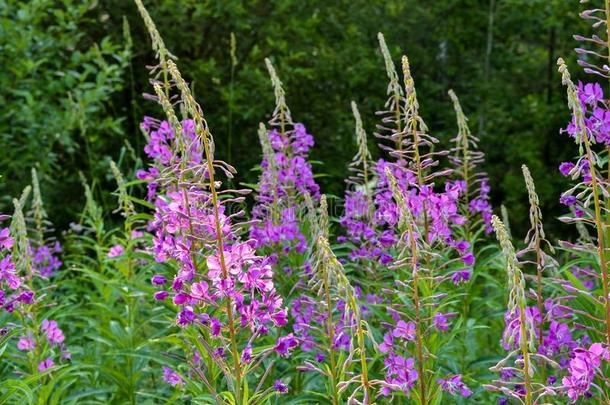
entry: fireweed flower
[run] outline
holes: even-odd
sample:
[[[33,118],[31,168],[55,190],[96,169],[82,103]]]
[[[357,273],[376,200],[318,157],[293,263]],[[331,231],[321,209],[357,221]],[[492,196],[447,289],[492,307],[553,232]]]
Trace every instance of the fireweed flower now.
[[[306,199],[308,210],[308,220],[313,241],[310,274],[302,289],[306,291],[292,301],[291,314],[294,318],[294,331],[300,345],[299,349],[303,351],[307,359],[298,370],[317,373],[326,380],[327,394],[332,403],[342,403],[345,394],[349,403],[371,403],[371,381],[369,380],[365,341],[366,326],[362,320],[362,312],[357,300],[358,290],[353,287],[345,275],[345,270],[333,252],[328,241],[329,233],[329,220],[325,196],[321,196],[320,207],[315,207],[310,197]]]
[[[16,347],[19,351],[28,352],[27,362],[23,364],[15,363],[15,367],[22,373],[40,373],[69,358],[69,354],[64,345],[65,337],[56,320],[41,320],[45,306],[49,304],[47,294],[37,292],[43,288],[47,290],[54,287],[49,284],[49,278],[62,265],[57,255],[61,250],[59,243],[47,240],[45,236],[48,221],[44,209],[35,171],[32,171],[33,185],[25,189],[20,199],[12,200],[15,208],[10,228],[0,228],[0,306],[14,317],[11,321],[16,323],[23,334],[17,338]],[[23,208],[31,201],[32,208],[26,221]],[[28,229],[26,222],[35,224],[33,228]],[[33,198],[29,198],[33,188]],[[0,215],[1,221],[7,217]]]
[[[436,170],[439,158],[449,153],[431,147],[439,141],[428,134],[427,128],[419,113],[419,106],[408,60],[403,56],[404,88],[397,84],[398,78],[381,34],[380,42],[390,80],[388,106],[396,108],[382,112],[384,125],[376,135],[383,143],[379,146],[387,152],[392,160],[380,159],[373,169],[377,179],[374,197],[376,230],[392,232],[388,249],[392,253],[389,268],[394,274],[387,275],[395,280],[393,296],[402,297],[394,306],[389,304],[388,313],[393,321],[388,325],[391,335],[386,333],[380,351],[385,352],[386,377],[381,386],[381,394],[402,393],[415,396],[420,403],[430,401],[438,390],[420,377],[436,372],[435,353],[429,353],[428,340],[433,335],[442,340],[449,325],[441,312],[436,317],[433,308],[450,302],[454,285],[469,280],[474,260],[470,242],[464,239],[457,230],[468,223],[468,211],[460,208],[460,201],[467,188],[462,181],[441,183],[443,178],[451,174],[452,170]],[[449,293],[440,290],[442,286],[449,288]]]
[[[181,376],[170,368],[164,366],[163,369],[163,378],[166,382],[172,386],[175,386],[183,384],[183,380]]]
[[[38,372],[42,372],[48,369],[53,367],[55,364],[53,360],[54,359],[49,358],[40,362],[38,366]]]
[[[339,242],[349,242],[353,245],[350,255],[350,260],[360,265],[363,274],[375,272],[374,268],[379,262],[382,266],[393,261],[388,249],[395,243],[395,234],[390,230],[377,230],[377,222],[375,218],[376,207],[374,201],[375,170],[367,144],[367,136],[356,104],[352,100],[352,109],[356,124],[355,129],[358,150],[349,166],[349,170],[352,174],[346,181],[348,188],[345,193],[345,211],[339,222],[344,229],[346,234],[338,238]]]
[[[236,403],[241,403],[248,375],[256,367],[245,367],[240,357],[243,350],[252,348],[251,363],[259,365],[273,352],[272,348],[258,351],[253,348],[263,340],[272,340],[278,333],[274,330],[286,324],[286,312],[282,299],[275,290],[269,257],[256,255],[256,241],[242,239],[244,224],[238,222],[241,212],[231,213],[229,207],[240,204],[244,199],[245,190],[221,190],[220,174],[232,177],[236,170],[227,163],[214,160],[214,142],[201,108],[192,95],[148,14],[141,2],[136,2],[149,31],[160,62],[158,68],[171,78],[178,91],[183,109],[190,118],[180,122],[177,118],[168,94],[176,91],[165,80],[165,87],[154,81],[156,98],[167,115],[167,122],[144,121],[143,128],[158,132],[151,136],[146,150],[159,174],[153,180],[155,214],[148,228],[153,234],[153,243],[149,250],[158,262],[169,264],[176,272],[170,287],[155,299],[171,298],[177,312],[176,323],[183,328],[197,332],[181,334],[185,340],[197,336],[187,346],[205,350],[196,355],[201,360],[188,366],[216,397],[216,388],[224,390],[229,385]],[[203,366],[207,361],[217,363],[224,372],[226,385],[212,377]],[[249,389],[250,395],[257,395],[256,390]],[[258,388],[263,386],[264,381],[259,381]],[[170,381],[178,383],[172,375]]]
[[[253,223],[250,229],[250,236],[255,242],[257,248],[271,253],[278,261],[276,268],[282,268],[284,272],[289,273],[293,270],[290,266],[295,260],[280,260],[290,254],[299,258],[296,262],[302,269],[304,265],[304,254],[308,248],[306,238],[302,231],[300,214],[305,207],[303,196],[307,194],[315,200],[319,199],[319,187],[314,179],[311,165],[308,161],[308,154],[314,143],[313,135],[309,134],[303,124],[293,122],[290,111],[286,103],[283,87],[271,62],[267,58],[265,61],[270,75],[276,98],[276,106],[269,124],[271,128],[268,132],[261,123],[258,133],[263,153],[263,157],[257,193],[255,197],[256,203],[252,211]]]
[[[110,248],[108,254],[107,253],[108,258],[114,258],[120,256],[124,253],[124,247],[120,245],[115,245]]]
[[[276,391],[282,394],[288,393],[289,390],[287,385],[285,384],[280,380],[276,380],[273,387],[275,391]]]
[[[567,395],[573,402],[577,401],[580,397],[589,394],[589,390],[593,382],[595,375],[601,372],[600,368],[602,361],[610,361],[610,355],[607,349],[601,343],[596,343],[591,345],[588,349],[579,348],[575,350],[574,357],[570,360],[568,368],[569,375],[562,379],[563,388],[567,391]]]
[[[558,59],[558,64],[563,83],[567,89],[568,106],[572,114],[572,120],[564,131],[576,141],[580,153],[567,174],[576,184],[561,195],[561,201],[572,209],[573,215],[562,217],[563,222],[576,223],[581,239],[576,243],[561,242],[561,245],[577,257],[588,256],[586,266],[595,261],[596,270],[587,273],[594,285],[600,285],[597,296],[601,298],[593,298],[591,305],[595,312],[583,311],[576,307],[573,313],[575,325],[587,324],[593,334],[582,336],[577,349],[573,349],[568,368],[570,374],[562,379],[566,395],[574,402],[580,397],[595,395],[589,387],[594,386],[598,389],[600,397],[607,399],[607,388],[610,384],[603,372],[597,373],[603,382],[603,387],[594,383],[593,379],[596,374],[594,368],[599,366],[599,358],[603,358],[610,343],[610,277],[606,252],[608,240],[606,234],[607,179],[604,173],[607,169],[607,148],[610,143],[608,122],[608,107],[601,86],[593,84],[588,86],[581,83],[577,86],[573,83],[564,60]],[[587,285],[577,286],[570,282],[561,282],[570,299],[592,296]],[[596,67],[588,62],[580,61],[586,71],[594,72]],[[585,339],[601,338],[603,342],[594,342],[587,351]],[[595,225],[596,237],[589,236],[585,226]],[[581,14],[586,18],[593,18],[592,11]]]
[[[509,351],[506,357],[489,370],[500,373],[501,378],[484,387],[489,390],[498,391],[510,397],[516,398],[522,403],[530,405],[543,401],[545,396],[556,394],[556,389],[548,384],[546,380],[541,378],[539,370],[545,370],[547,365],[558,366],[555,362],[544,355],[542,348],[534,349],[542,337],[537,335],[541,330],[542,316],[537,307],[528,307],[525,290],[526,284],[516,253],[503,223],[494,215],[492,223],[506,261],[507,280],[509,289],[507,311],[505,318],[506,326],[502,341],[504,348]]]
[[[22,351],[33,351],[36,346],[35,339],[31,336],[21,336],[17,344],[17,348]]]
[[[462,376],[458,374],[448,378],[444,379],[438,379],[438,383],[442,389],[448,392],[453,395],[458,394],[465,397],[471,396],[472,392],[462,381]]]
[[[449,90],[449,95],[453,103],[458,127],[458,133],[452,141],[456,144],[451,150],[450,161],[454,168],[454,175],[459,179],[454,183],[459,186],[460,195],[461,211],[468,219],[466,226],[469,233],[471,224],[475,225],[474,216],[478,214],[482,220],[485,233],[491,233],[493,229],[491,225],[492,209],[489,199],[490,188],[487,174],[478,168],[484,163],[485,156],[482,151],[477,150],[478,138],[471,133],[468,124],[468,120],[464,113],[457,97],[453,90]]]
[[[352,343],[352,331],[355,321],[351,303],[337,293],[336,286],[328,285],[328,289],[313,284],[319,281],[326,286],[328,282],[325,277],[320,275],[327,263],[314,265],[319,254],[315,246],[318,236],[327,234],[328,220],[319,220],[314,205],[320,199],[319,188],[315,182],[308,159],[309,150],[314,144],[313,139],[302,124],[293,123],[290,111],[286,103],[283,87],[270,61],[266,60],[276,99],[276,106],[269,124],[272,129],[268,130],[260,123],[258,134],[263,152],[262,172],[259,180],[256,201],[252,214],[254,221],[250,229],[250,236],[259,252],[271,253],[269,265],[276,269],[274,276],[285,286],[297,285],[284,293],[301,292],[293,298],[290,307],[293,333],[279,340],[273,350],[282,356],[288,355],[297,345],[309,358],[304,368],[312,372],[319,369],[310,362],[325,363],[336,372],[330,377],[331,396],[338,399],[337,385],[342,377],[338,369],[336,351],[349,351]],[[368,382],[353,393],[364,387],[363,395],[368,397]],[[307,239],[303,232],[304,224],[310,225]],[[305,207],[309,213],[308,218],[299,218]],[[323,201],[320,216],[326,215],[326,205]],[[283,313],[282,323],[289,321]],[[319,288],[318,294],[312,291]]]

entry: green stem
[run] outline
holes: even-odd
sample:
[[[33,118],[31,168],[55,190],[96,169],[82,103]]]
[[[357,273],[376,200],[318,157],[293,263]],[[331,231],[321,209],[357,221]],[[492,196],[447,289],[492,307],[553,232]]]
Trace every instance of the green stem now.
[[[425,369],[423,349],[424,345],[423,340],[421,324],[421,305],[419,297],[419,270],[417,269],[418,263],[417,265],[418,252],[414,234],[412,222],[409,219],[408,224],[408,236],[410,241],[413,278],[413,283],[412,287],[413,291],[413,297],[412,297],[415,308],[416,341],[416,353],[418,360],[420,399],[420,404],[426,404],[426,396]]]
[[[595,162],[588,137],[586,132],[581,135],[584,143],[591,174],[591,185],[594,203],[595,218],[595,222],[597,233],[597,250],[600,264],[602,279],[605,308],[606,339],[607,345],[610,345],[610,303],[608,282],[609,280],[607,263],[605,257],[604,223],[601,210],[601,204],[599,194],[597,178],[595,170]]]
[[[333,405],[339,405],[339,395],[337,387],[337,378],[336,374],[337,366],[335,354],[335,350],[333,349],[334,339],[334,334],[332,310],[332,300],[330,292],[330,275],[327,269],[325,267],[325,276],[324,289],[327,311],[328,346],[330,361],[330,368],[331,400]]]

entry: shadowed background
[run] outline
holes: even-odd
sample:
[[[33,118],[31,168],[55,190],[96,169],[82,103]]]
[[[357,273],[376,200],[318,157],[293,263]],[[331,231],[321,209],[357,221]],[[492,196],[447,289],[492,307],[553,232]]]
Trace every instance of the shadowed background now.
[[[381,109],[386,99],[387,78],[375,35],[382,30],[397,65],[403,52],[409,56],[423,116],[432,132],[447,147],[457,128],[447,90],[454,88],[486,155],[494,208],[506,204],[515,236],[527,230],[527,198],[520,167],[525,162],[534,176],[549,234],[556,234],[561,226],[554,218],[564,212],[557,200],[566,183],[556,170],[559,163],[577,153],[572,141],[558,132],[570,118],[555,61],[560,56],[567,60],[575,77],[587,80],[577,68],[572,49],[578,45],[570,33],[589,33],[589,27],[578,18],[579,4],[562,0],[422,0],[254,1],[150,0],[145,2],[169,49],[178,57],[178,65],[201,103],[217,142],[217,157],[237,166],[239,182],[255,183],[260,154],[256,132],[259,122],[268,120],[274,106],[273,93],[263,60],[271,58],[285,86],[287,100],[295,121],[304,123],[317,142],[312,154],[323,193],[342,196],[347,165],[356,150],[350,104],[354,99],[359,105],[375,158],[379,156],[372,133],[377,122],[375,111]],[[141,93],[151,91],[146,65],[154,61],[146,31],[133,3],[123,0],[88,1],[0,0],[0,87],[0,211],[11,211],[10,201],[29,180],[30,167],[37,166],[50,216],[60,229],[75,219],[84,202],[78,172],[95,182],[96,194],[111,207],[114,203],[107,193],[115,188],[109,172],[109,159],[121,161],[123,168],[137,167],[139,159],[146,160],[142,150],[145,140],[138,127],[143,115],[161,116],[160,110]],[[231,32],[235,37],[235,60],[231,54]]]

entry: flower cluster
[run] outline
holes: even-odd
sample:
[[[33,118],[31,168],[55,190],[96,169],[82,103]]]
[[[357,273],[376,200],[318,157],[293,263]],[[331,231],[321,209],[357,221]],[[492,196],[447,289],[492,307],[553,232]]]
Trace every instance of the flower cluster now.
[[[565,281],[561,284],[568,294],[566,300],[574,305],[574,325],[588,324],[591,332],[581,338],[576,349],[576,343],[569,342],[572,348],[572,354],[567,367],[568,375],[562,379],[563,387],[571,401],[592,395],[590,387],[594,385],[603,393],[610,384],[606,377],[601,360],[608,359],[608,344],[610,344],[610,278],[606,253],[608,240],[606,235],[607,217],[605,207],[608,199],[607,186],[604,171],[607,171],[607,148],[610,143],[609,107],[599,84],[574,84],[564,61],[560,58],[558,62],[563,84],[567,87],[568,104],[572,114],[572,120],[566,129],[561,131],[573,137],[579,148],[579,155],[575,162],[563,162],[559,168],[562,175],[569,177],[577,183],[561,195],[560,202],[570,207],[573,215],[562,217],[563,221],[576,224],[581,237],[577,243],[562,243],[575,257],[592,256],[597,264],[594,271],[590,266],[591,261],[584,261],[571,268],[572,278],[581,282]],[[589,297],[591,304],[598,309],[601,316],[597,317],[588,311],[583,311],[577,306],[574,298]],[[595,238],[589,236],[585,227],[592,224],[597,233]],[[596,67],[583,62],[590,74]],[[594,339],[602,335],[604,343],[592,341],[588,336]],[[599,375],[603,384],[596,385],[593,379]],[[596,148],[596,144],[601,144],[603,148]],[[583,13],[586,19],[591,14]],[[602,287],[595,291],[596,286]],[[589,349],[584,348],[590,344]]]
[[[453,102],[458,128],[458,132],[453,140],[454,144],[449,158],[454,168],[454,173],[459,179],[455,181],[460,184],[462,200],[462,211],[468,216],[469,222],[473,222],[474,216],[479,214],[483,222],[485,232],[490,234],[493,230],[491,222],[492,214],[492,208],[490,203],[488,177],[486,173],[480,170],[479,166],[483,164],[485,159],[484,153],[477,149],[479,139],[472,134],[468,125],[468,120],[463,111],[458,98],[453,90],[449,90],[449,95]]]
[[[11,235],[9,228],[0,228],[0,254],[2,257],[0,260],[0,305],[5,311],[12,312],[14,308],[14,302],[19,300],[19,294],[14,294],[20,287],[22,282],[21,277],[17,274],[11,251],[15,243],[14,239]],[[8,216],[0,214],[0,221],[8,219]]]
[[[35,272],[44,278],[52,277],[55,272],[61,268],[62,263],[58,255],[62,250],[59,242],[55,241],[52,246],[42,245],[38,247],[31,247],[32,251],[32,262]]]
[[[446,391],[453,395],[458,394],[465,397],[471,396],[472,392],[462,381],[462,376],[458,374],[445,379],[440,379],[437,381],[441,388]]]
[[[27,187],[19,200],[13,200],[15,208],[10,228],[0,228],[0,306],[9,313],[16,313],[23,334],[19,337],[16,346],[19,351],[28,352],[28,364],[15,365],[24,371],[28,369],[32,373],[40,373],[54,366],[57,360],[61,361],[69,359],[70,355],[64,344],[65,336],[56,321],[47,319],[39,321],[44,315],[44,298],[46,294],[36,294],[38,287],[48,289],[47,280],[62,264],[57,254],[62,251],[58,241],[50,248],[43,241],[44,230],[42,225],[44,217],[41,198],[36,175],[33,171],[34,193],[34,216],[39,225],[35,239],[29,237],[24,214],[24,206],[28,200],[32,188]],[[0,214],[0,223],[10,217]]]
[[[233,300],[243,328],[247,327],[255,334],[265,334],[270,326],[283,326],[286,322],[286,310],[282,308],[282,299],[277,296],[272,281],[272,271],[269,258],[256,256],[254,240],[242,242],[231,220],[225,213],[225,207],[219,204],[216,216],[212,206],[210,193],[202,187],[194,185],[184,189],[171,185],[165,190],[159,189],[156,197],[154,218],[149,226],[154,233],[152,250],[155,260],[161,263],[172,261],[177,264],[178,270],[169,289],[160,290],[154,295],[159,301],[169,297],[180,309],[176,320],[181,327],[196,323],[210,329],[213,335],[218,336],[215,329],[224,326],[205,312],[216,307],[228,296]],[[162,287],[168,283],[163,275],[155,275],[152,284]],[[158,124],[164,127],[165,139],[175,139],[165,121]],[[219,238],[226,241],[222,251],[209,242]],[[193,153],[189,155],[191,164],[195,165],[203,160],[203,156],[197,156]],[[191,133],[192,121],[183,122],[184,135]],[[168,155],[166,160],[157,159],[158,165],[178,159]],[[199,250],[206,247],[206,256],[201,260]],[[110,255],[118,255],[116,247],[111,250]],[[206,265],[206,273],[201,272],[202,263]],[[152,144],[157,141],[151,136]]]
[[[597,143],[608,145],[610,144],[610,112],[604,96],[602,87],[597,83],[590,83],[584,84],[579,81],[577,90],[578,96],[583,115],[583,120],[587,135],[590,139]],[[572,121],[560,132],[565,133],[574,138],[580,130],[576,117],[572,117]]]
[[[429,134],[426,125],[420,115],[416,92],[407,56],[402,57],[404,88],[398,85],[398,76],[381,35],[380,42],[390,80],[388,88],[389,99],[386,107],[395,108],[380,113],[384,118],[377,137],[388,143],[379,146],[389,154],[389,159],[379,159],[373,169],[376,179],[373,197],[373,221],[377,246],[386,252],[390,273],[384,272],[395,284],[388,299],[388,312],[392,321],[383,323],[387,329],[380,350],[385,353],[385,379],[380,385],[382,395],[401,394],[414,395],[421,403],[433,398],[435,389],[422,380],[427,373],[436,373],[436,354],[430,345],[430,340],[442,341],[451,337],[446,333],[451,327],[450,318],[458,314],[438,310],[450,305],[453,286],[469,280],[475,260],[470,243],[462,230],[468,224],[467,211],[462,208],[461,201],[466,192],[466,182],[443,180],[452,173],[452,169],[438,169],[440,157],[447,156],[448,152],[433,147],[439,141]],[[437,382],[447,387],[447,392],[465,394],[468,390],[454,389],[459,383],[450,379]]]
[[[567,391],[568,397],[574,402],[582,396],[590,396],[589,390],[596,374],[600,373],[600,367],[602,360],[610,361],[610,355],[607,349],[601,343],[596,343],[591,345],[588,349],[579,348],[574,351],[573,357],[570,361],[568,367],[569,375],[562,379],[563,386]]]
[[[167,121],[145,120],[142,126],[149,139],[144,151],[153,159],[153,167],[146,171],[139,171],[136,177],[149,182],[149,199],[154,202],[154,217],[149,223],[149,230],[153,235],[153,242],[149,249],[157,262],[166,264],[176,270],[171,281],[162,273],[152,277],[152,284],[161,289],[154,294],[155,300],[171,302],[177,310],[176,323],[183,328],[194,328],[199,334],[184,333],[183,337],[188,341],[191,336],[205,335],[203,346],[198,338],[188,344],[190,359],[189,370],[210,388],[212,379],[211,370],[204,371],[202,365],[209,361],[217,363],[225,371],[226,386],[217,385],[219,389],[231,388],[236,402],[241,402],[241,396],[247,389],[246,373],[256,369],[248,364],[260,364],[274,349],[256,350],[252,347],[266,336],[275,335],[272,329],[287,324],[287,312],[274,286],[270,258],[255,253],[256,241],[241,239],[244,225],[238,222],[241,213],[229,213],[232,207],[243,202],[243,190],[220,190],[221,182],[216,179],[221,172],[230,178],[236,170],[228,164],[214,159],[214,142],[200,107],[195,101],[187,84],[159,40],[159,35],[142,4],[138,2],[139,9],[145,20],[154,43],[160,47],[161,69],[173,79],[163,87],[157,82],[153,83],[157,99],[167,115]],[[185,114],[191,117],[180,122],[176,116],[168,95],[176,86]],[[165,367],[164,379],[174,386],[181,385],[184,381],[178,373]],[[286,343],[287,336],[277,341],[275,352],[286,354],[295,344],[288,341],[286,351],[281,345]],[[294,145],[299,154],[308,142],[305,136],[304,145]],[[116,256],[123,252],[115,250],[110,252]]]
[[[386,169],[389,169],[406,201],[409,210],[419,229],[427,230],[427,234],[423,235],[427,244],[442,244],[454,249],[460,256],[463,263],[467,266],[472,266],[474,262],[474,255],[469,251],[470,245],[466,240],[456,240],[453,236],[454,227],[464,225],[467,221],[465,217],[459,213],[458,204],[459,198],[463,190],[458,183],[447,182],[443,192],[436,192],[433,184],[419,185],[416,173],[405,167],[400,162],[393,164],[381,160],[377,163],[376,171],[379,178],[375,198],[376,207],[375,218],[380,227],[387,226],[390,230],[395,229],[398,223],[400,213],[397,205],[393,198],[392,193],[386,173]],[[398,239],[394,234],[386,231],[382,239],[387,244]]]
[[[268,247],[276,254],[280,253],[284,255],[294,252],[302,255],[307,249],[307,242],[302,230],[299,216],[303,207],[303,196],[307,194],[315,200],[320,199],[319,187],[315,181],[308,155],[314,144],[314,139],[302,123],[293,123],[288,106],[285,101],[282,85],[270,61],[266,61],[276,96],[276,108],[270,122],[271,130],[267,131],[261,123],[259,130],[259,138],[263,151],[262,170],[259,181],[255,205],[252,211],[252,218],[257,221],[250,229],[250,237],[256,241],[257,248]]]

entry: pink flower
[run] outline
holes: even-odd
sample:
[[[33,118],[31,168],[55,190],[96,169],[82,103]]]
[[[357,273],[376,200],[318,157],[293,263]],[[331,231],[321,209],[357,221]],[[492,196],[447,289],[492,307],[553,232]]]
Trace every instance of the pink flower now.
[[[412,322],[407,322],[400,320],[397,324],[395,328],[392,332],[393,337],[403,338],[409,341],[415,339],[416,335],[415,334],[416,325]]]
[[[116,246],[111,247],[108,253],[107,257],[110,258],[118,257],[124,253],[124,249],[123,246],[117,244]]]
[[[602,359],[610,360],[610,355],[607,349],[600,343],[596,343],[591,345],[589,349],[578,348],[574,350],[574,356],[570,361],[568,368],[570,375],[562,379],[563,386],[567,391],[568,397],[575,402],[579,397],[588,393],[590,386],[594,379],[596,371],[599,369]]]
[[[392,334],[388,332],[384,334],[383,341],[379,346],[379,348],[380,352],[385,353],[386,353],[392,350],[393,346],[393,338]]]
[[[437,381],[441,388],[446,391],[453,395],[459,392],[459,394],[465,397],[471,396],[472,392],[461,380],[462,376],[458,374],[446,379],[438,379]]]
[[[182,385],[183,381],[182,377],[177,373],[168,367],[163,366],[163,379],[172,386]]]
[[[58,326],[57,322],[53,320],[50,321],[45,319],[41,325],[41,330],[46,333],[48,341],[52,344],[61,344],[65,339],[62,330]]]
[[[32,336],[21,336],[17,344],[17,348],[22,351],[30,351],[34,350],[36,346],[35,341]]]
[[[438,312],[434,314],[434,318],[433,319],[434,325],[439,331],[443,331],[443,332],[448,330],[448,316],[445,314]]]
[[[285,357],[289,356],[291,349],[295,348],[298,344],[297,340],[291,332],[288,336],[278,338],[278,340],[274,348],[275,352],[281,356]]]
[[[54,361],[50,358],[46,359],[39,363],[38,367],[38,371],[41,372],[42,372],[54,366]]]
[[[0,249],[4,248],[5,249],[11,249],[13,245],[14,241],[10,234],[9,228],[4,228],[0,229]]]

